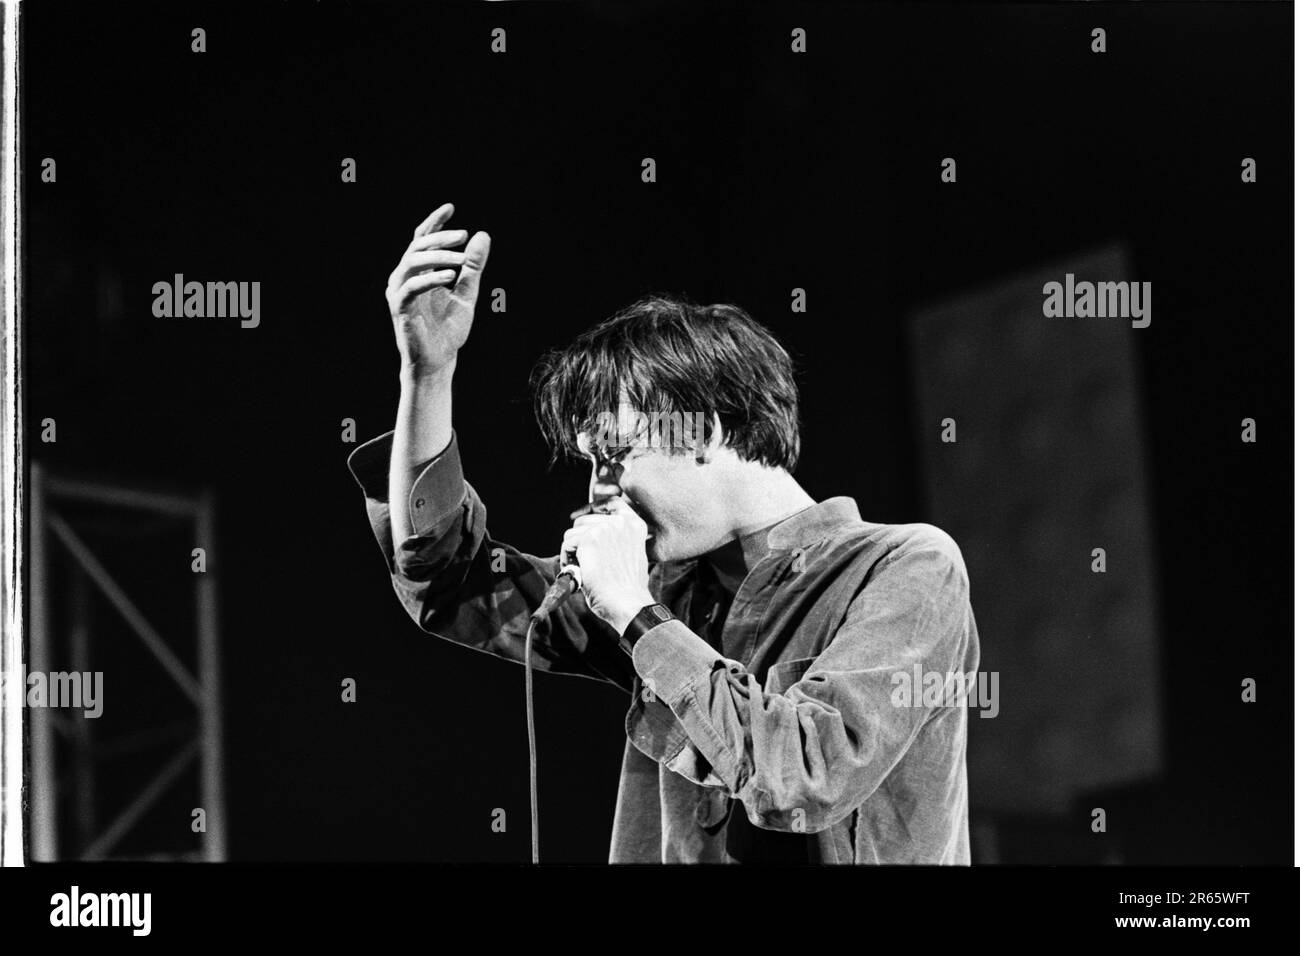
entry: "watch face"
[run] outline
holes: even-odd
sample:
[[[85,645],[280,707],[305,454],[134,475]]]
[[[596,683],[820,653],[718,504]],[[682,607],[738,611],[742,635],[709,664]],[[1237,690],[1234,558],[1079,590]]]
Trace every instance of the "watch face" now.
[[[669,621],[673,615],[662,605],[657,604],[650,607],[650,613],[660,621]]]

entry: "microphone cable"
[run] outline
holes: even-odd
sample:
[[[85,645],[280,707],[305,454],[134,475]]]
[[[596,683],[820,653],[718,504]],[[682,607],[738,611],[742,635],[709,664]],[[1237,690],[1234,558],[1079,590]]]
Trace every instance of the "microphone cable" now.
[[[531,842],[532,862],[535,866],[539,861],[538,793],[537,784],[537,757],[533,702],[532,644],[537,622],[536,618],[532,618],[527,629],[524,652],[525,657],[526,717],[529,752],[529,785],[531,824]]]
[[[529,746],[529,780],[532,863],[539,864],[539,822],[537,772],[537,754],[534,709],[532,648],[536,627],[561,603],[579,589],[581,572],[575,565],[564,567],[548,590],[539,608],[531,615],[525,638],[524,653],[527,733]]]
[[[549,588],[537,610],[531,615],[524,642],[524,654],[527,732],[529,747],[529,784],[532,864],[539,864],[539,824],[537,770],[537,754],[533,694],[533,664],[532,649],[536,627],[582,586],[581,573],[574,555],[567,564],[563,561],[569,555],[562,555],[560,572]],[[623,494],[619,482],[622,471],[621,454],[613,457],[601,456],[597,468],[597,484],[590,490],[589,505],[583,511],[590,513],[603,502]]]

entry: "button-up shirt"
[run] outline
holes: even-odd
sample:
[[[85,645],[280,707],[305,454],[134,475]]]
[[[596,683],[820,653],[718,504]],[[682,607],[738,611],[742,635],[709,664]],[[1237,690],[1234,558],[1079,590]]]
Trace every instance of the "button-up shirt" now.
[[[534,632],[534,668],[610,682],[629,693],[625,747],[609,858],[612,863],[776,862],[969,864],[966,760],[968,690],[974,683],[980,654],[965,565],[954,539],[933,524],[881,524],[862,520],[853,498],[835,496],[777,523],[767,531],[766,550],[731,596],[703,560],[651,563],[648,590],[676,616],[643,632],[628,655],[613,630],[578,599],[568,601]],[[491,536],[482,499],[464,479],[457,438],[421,469],[410,491],[411,537],[393,542],[387,500],[392,431],[359,446],[348,458],[398,599],[422,631],[509,660],[522,663],[529,616],[559,572],[559,557],[535,557]]]

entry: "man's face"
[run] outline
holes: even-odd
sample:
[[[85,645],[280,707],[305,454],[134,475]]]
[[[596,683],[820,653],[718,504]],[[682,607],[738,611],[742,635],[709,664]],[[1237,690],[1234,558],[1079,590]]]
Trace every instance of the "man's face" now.
[[[602,463],[612,461],[621,466],[618,482],[622,496],[648,525],[647,555],[654,562],[681,560],[697,557],[718,547],[727,540],[723,503],[719,493],[719,471],[714,460],[700,462],[690,449],[672,451],[664,447],[652,447],[644,439],[622,444],[601,440],[603,436],[580,432],[577,437],[578,447],[591,461],[589,492],[596,491]],[[627,436],[630,430],[618,434]]]

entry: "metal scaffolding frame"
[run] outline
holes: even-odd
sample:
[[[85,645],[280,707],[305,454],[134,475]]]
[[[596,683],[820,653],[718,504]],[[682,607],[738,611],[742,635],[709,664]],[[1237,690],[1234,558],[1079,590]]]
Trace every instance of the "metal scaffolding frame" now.
[[[29,666],[32,673],[49,673],[56,646],[50,623],[50,545],[57,542],[72,560],[75,572],[68,603],[72,615],[67,649],[74,670],[85,670],[92,630],[87,601],[93,586],[102,594],[197,711],[197,720],[172,721],[108,742],[91,741],[88,721],[69,721],[50,707],[27,708],[30,731],[30,858],[40,861],[60,859],[57,799],[69,780],[78,795],[77,827],[82,860],[105,859],[175,781],[197,761],[205,823],[201,859],[218,862],[227,859],[223,773],[223,738],[220,705],[219,631],[216,577],[211,570],[195,574],[195,622],[198,675],[192,674],[57,507],[64,502],[86,503],[109,509],[142,511],[192,523],[195,539],[210,560],[214,552],[215,502],[210,488],[195,496],[159,492],[57,475],[33,461],[29,486]],[[177,750],[112,820],[101,828],[95,814],[95,760],[181,737]],[[70,772],[61,776],[56,765],[56,732],[79,742]]]

